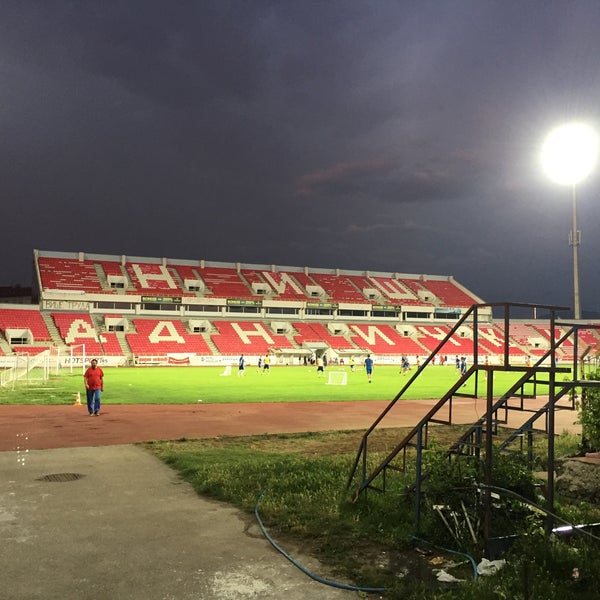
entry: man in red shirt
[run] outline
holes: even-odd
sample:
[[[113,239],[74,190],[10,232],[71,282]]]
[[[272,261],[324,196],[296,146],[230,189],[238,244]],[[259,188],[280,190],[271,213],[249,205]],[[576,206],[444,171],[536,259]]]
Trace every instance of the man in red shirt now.
[[[91,359],[91,366],[84,372],[84,381],[86,389],[88,411],[90,416],[94,415],[99,417],[100,409],[101,393],[103,390],[103,372],[101,368],[97,366],[98,361],[95,359]]]

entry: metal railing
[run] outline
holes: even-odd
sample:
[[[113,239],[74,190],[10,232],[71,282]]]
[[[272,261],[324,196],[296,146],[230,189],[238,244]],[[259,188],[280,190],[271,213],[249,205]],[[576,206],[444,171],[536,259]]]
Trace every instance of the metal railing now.
[[[565,307],[518,303],[474,304],[456,323],[423,363],[424,368],[465,323],[471,323],[473,330],[473,364],[467,371],[385,457],[376,467],[369,471],[368,464],[369,438],[422,373],[422,368],[416,371],[363,436],[347,482],[348,491],[355,484],[353,496],[354,502],[367,488],[385,492],[387,470],[406,471],[408,450],[415,450],[415,481],[412,487],[415,493],[415,530],[419,530],[422,495],[422,484],[427,475],[423,470],[423,451],[427,449],[430,424],[452,424],[453,399],[459,397],[486,397],[486,413],[464,433],[448,450],[449,457],[467,454],[484,459],[484,484],[491,485],[494,436],[498,434],[498,426],[508,422],[508,411],[519,411],[529,416],[500,446],[501,450],[507,449],[509,444],[524,437],[528,440],[528,453],[531,454],[532,434],[539,419],[545,419],[543,431],[548,437],[548,505],[551,512],[554,505],[554,458],[555,410],[576,409],[576,388],[599,387],[600,382],[586,381],[578,377],[578,332],[582,329],[600,329],[598,325],[558,322],[556,316],[558,312],[569,310]],[[511,364],[511,311],[516,308],[547,311],[550,334],[549,349],[532,364],[523,365]],[[504,323],[503,365],[479,364],[479,315],[482,309],[501,309]],[[522,375],[499,397],[494,396],[494,374],[498,371],[511,371]],[[557,351],[571,338],[573,342],[573,364],[568,366],[558,366]],[[526,406],[527,399],[541,395],[543,390],[549,399],[541,408],[531,409]],[[486,373],[486,394],[479,394],[479,371]],[[557,381],[558,373],[573,374],[569,381]],[[567,331],[557,340],[555,336],[556,327],[566,327]],[[566,395],[568,404],[558,404]],[[377,487],[376,482],[380,476],[383,482]],[[396,464],[400,456],[402,460],[401,466]],[[361,476],[356,486],[357,475]],[[469,381],[466,393],[464,389]]]

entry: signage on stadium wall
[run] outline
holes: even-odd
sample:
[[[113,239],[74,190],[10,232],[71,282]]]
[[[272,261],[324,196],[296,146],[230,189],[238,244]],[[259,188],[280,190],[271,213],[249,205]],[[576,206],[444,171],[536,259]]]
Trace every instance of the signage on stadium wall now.
[[[58,367],[61,369],[67,369],[71,367],[81,367],[89,365],[91,357],[85,358],[85,359],[81,356],[60,356],[58,360]],[[127,366],[127,358],[124,356],[98,356],[98,364],[104,367],[122,367]],[[9,356],[0,356],[0,369],[15,368],[17,357],[13,355]]]
[[[400,307],[396,305],[372,305],[372,310],[387,311],[399,311]]]
[[[162,366],[171,365],[186,366],[191,364],[190,358],[194,355],[190,354],[178,353],[177,354],[153,355],[141,355],[135,356],[135,366]]]
[[[64,368],[72,366],[80,366],[89,364],[91,357],[72,356],[66,355],[60,357],[60,364],[61,368]],[[124,356],[103,356],[93,357],[97,359],[100,366],[108,366],[112,367],[125,366],[127,365],[127,358]]]
[[[315,302],[314,302],[306,302],[306,308],[312,308],[333,309],[337,309],[339,304],[335,303]]]
[[[454,314],[458,314],[459,316],[462,312],[461,309],[455,308],[447,308],[441,307],[443,308],[434,308],[434,313]]]
[[[202,355],[191,356],[191,366],[221,366],[232,365],[237,367],[238,363],[238,356],[227,356],[219,355],[221,356],[213,355],[208,356]],[[248,355],[245,355],[246,360],[246,364],[256,364],[257,360],[257,357],[252,357]]]
[[[55,300],[43,300],[43,308],[47,310],[78,310],[76,311],[87,310],[89,307],[89,302],[77,301]]]
[[[209,356],[179,353],[175,354],[151,355],[139,355],[135,357],[134,362],[135,366],[159,367],[174,366],[228,366],[237,368],[238,362],[238,356]],[[251,365],[257,363],[258,358],[246,354],[246,364]]]
[[[169,355],[167,356],[168,364],[177,365],[189,365],[190,363],[190,356],[180,357],[178,357]]]
[[[152,303],[173,304],[182,304],[182,297],[172,296],[141,296],[141,303]]]
[[[258,300],[236,299],[227,299],[226,303],[228,307],[229,306],[247,306],[262,307],[262,301]]]

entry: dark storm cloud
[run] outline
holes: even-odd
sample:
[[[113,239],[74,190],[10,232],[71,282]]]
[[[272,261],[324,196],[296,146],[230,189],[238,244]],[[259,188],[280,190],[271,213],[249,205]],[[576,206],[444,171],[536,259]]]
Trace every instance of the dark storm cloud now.
[[[408,169],[400,164],[383,161],[341,163],[301,176],[297,183],[295,192],[300,198],[323,197],[331,201],[346,200],[355,197],[369,197],[372,202],[388,202],[404,204],[419,202],[433,202],[450,200],[472,194],[475,190],[469,188],[477,181],[477,177],[469,178],[464,176],[468,169],[462,164],[446,165],[434,159],[419,167]]]
[[[451,274],[483,297],[568,302],[570,281],[568,193],[545,180],[536,161],[542,136],[552,125],[567,118],[583,118],[600,125],[598,105],[600,94],[600,4],[589,2],[364,2],[187,1],[41,2],[4,1],[0,8],[0,163],[3,240],[14,256],[2,263],[0,283],[26,282],[33,248],[392,271]],[[600,287],[592,263],[599,254],[598,174],[580,187],[582,286],[583,305],[600,312]]]

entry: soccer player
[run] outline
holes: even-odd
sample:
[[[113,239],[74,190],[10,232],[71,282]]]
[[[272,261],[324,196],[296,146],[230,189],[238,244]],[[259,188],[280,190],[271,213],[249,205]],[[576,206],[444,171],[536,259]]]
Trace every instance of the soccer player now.
[[[243,377],[245,373],[245,359],[243,354],[239,357],[238,366],[238,377]]]
[[[270,375],[270,357],[268,354],[264,356],[263,363],[263,372],[265,372]]]
[[[370,356],[370,354],[368,354],[364,362],[366,373],[368,378],[368,382],[370,383],[372,382],[373,360]]]
[[[401,358],[401,371],[403,376],[405,376],[406,372],[410,370],[410,364],[407,357],[403,355]]]
[[[466,357],[462,355],[460,363],[460,372],[461,378],[465,376],[467,372],[467,364]],[[466,383],[462,385],[465,387]]]
[[[324,376],[324,361],[322,357],[318,357],[316,362],[317,366],[317,376]]]

